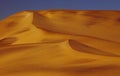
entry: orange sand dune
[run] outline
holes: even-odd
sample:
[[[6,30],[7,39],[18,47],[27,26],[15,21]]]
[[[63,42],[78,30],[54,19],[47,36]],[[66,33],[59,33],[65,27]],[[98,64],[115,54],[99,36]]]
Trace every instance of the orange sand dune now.
[[[10,16],[4,20],[0,21],[0,76],[120,76],[120,25],[120,14],[119,16],[120,11],[99,11],[71,10],[41,10],[35,11],[29,10],[27,11],[19,12]]]

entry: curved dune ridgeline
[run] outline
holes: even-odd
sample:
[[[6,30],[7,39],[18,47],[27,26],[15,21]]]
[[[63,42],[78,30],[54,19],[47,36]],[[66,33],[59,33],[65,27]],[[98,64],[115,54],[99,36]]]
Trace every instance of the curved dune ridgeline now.
[[[97,11],[87,10],[89,11],[83,10],[29,10],[27,11],[23,11],[12,15],[7,18],[0,21],[0,76],[120,76],[120,15],[120,11],[107,11],[103,10]]]

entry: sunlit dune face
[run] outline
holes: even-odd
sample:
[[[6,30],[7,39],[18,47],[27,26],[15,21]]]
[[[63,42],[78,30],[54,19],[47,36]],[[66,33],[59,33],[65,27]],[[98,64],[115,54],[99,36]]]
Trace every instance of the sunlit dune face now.
[[[30,11],[17,12],[19,13],[14,14],[7,18],[1,21],[0,22],[0,76],[119,76],[120,74],[120,32],[120,25],[119,27],[120,21],[120,14],[119,16],[120,11],[105,11],[79,10],[48,10],[32,11],[28,10]]]

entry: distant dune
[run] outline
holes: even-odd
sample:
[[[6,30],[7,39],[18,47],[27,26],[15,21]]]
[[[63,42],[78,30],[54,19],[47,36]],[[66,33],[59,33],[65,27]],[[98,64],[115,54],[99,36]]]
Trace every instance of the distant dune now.
[[[101,10],[97,11],[93,10],[29,10],[20,12],[17,13],[12,15],[5,19],[0,21],[0,76],[120,76],[120,15],[120,11],[116,11],[108,10],[110,11]]]

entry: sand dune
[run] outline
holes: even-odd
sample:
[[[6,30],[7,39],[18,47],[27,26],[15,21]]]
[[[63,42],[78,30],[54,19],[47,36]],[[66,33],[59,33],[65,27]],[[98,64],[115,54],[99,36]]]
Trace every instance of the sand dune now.
[[[12,15],[7,18],[0,21],[0,76],[119,76],[120,74],[120,25],[120,14],[119,16],[120,11],[96,11],[74,10],[36,10],[38,11],[33,10],[29,10],[27,11],[23,11]]]

